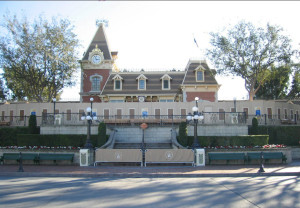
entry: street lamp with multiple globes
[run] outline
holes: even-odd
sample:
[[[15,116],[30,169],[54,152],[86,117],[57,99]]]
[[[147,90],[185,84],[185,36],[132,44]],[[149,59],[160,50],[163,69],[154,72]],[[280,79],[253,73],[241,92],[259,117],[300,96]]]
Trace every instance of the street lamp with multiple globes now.
[[[93,116],[92,108],[92,104],[94,100],[93,98],[90,98],[91,106],[86,109],[87,113],[87,116],[84,112],[82,115],[81,120],[87,120],[88,125],[87,132],[87,138],[86,143],[84,147],[86,149],[93,149],[93,145],[92,145],[90,137],[91,133],[91,128],[92,120],[97,120],[97,116]]]
[[[200,145],[197,138],[197,128],[198,120],[202,121],[204,118],[204,116],[199,112],[198,105],[199,98],[197,97],[195,97],[196,107],[195,105],[192,109],[193,113],[193,116],[190,112],[187,117],[187,120],[190,124],[193,120],[194,124],[194,141],[192,147],[192,149],[195,149],[200,148]]]

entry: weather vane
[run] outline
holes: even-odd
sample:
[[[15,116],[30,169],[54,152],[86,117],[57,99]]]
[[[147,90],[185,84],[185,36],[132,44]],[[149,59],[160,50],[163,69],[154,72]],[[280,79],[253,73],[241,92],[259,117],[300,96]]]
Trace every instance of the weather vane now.
[[[108,23],[109,21],[105,19],[97,19],[96,21],[96,25],[99,26],[102,24],[106,25],[104,26],[107,27],[108,27]]]

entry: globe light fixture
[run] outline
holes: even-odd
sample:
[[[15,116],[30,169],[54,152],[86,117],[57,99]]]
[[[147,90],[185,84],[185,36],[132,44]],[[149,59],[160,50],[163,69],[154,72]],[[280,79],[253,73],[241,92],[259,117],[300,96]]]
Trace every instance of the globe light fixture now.
[[[81,120],[87,120],[88,125],[87,132],[87,138],[86,143],[84,147],[86,149],[93,149],[93,145],[92,145],[90,137],[91,133],[91,125],[93,120],[97,120],[97,116],[95,114],[94,116],[92,110],[92,106],[94,99],[92,98],[90,98],[91,107],[86,107],[88,108],[86,110],[87,114],[83,113],[81,117]]]
[[[194,150],[201,147],[198,141],[197,134],[197,126],[200,119],[201,122],[204,118],[203,114],[199,112],[198,104],[199,98],[197,97],[195,97],[196,106],[195,106],[192,108],[193,114],[189,113],[188,114],[186,118],[188,123],[193,123],[194,125],[194,141],[192,147]]]

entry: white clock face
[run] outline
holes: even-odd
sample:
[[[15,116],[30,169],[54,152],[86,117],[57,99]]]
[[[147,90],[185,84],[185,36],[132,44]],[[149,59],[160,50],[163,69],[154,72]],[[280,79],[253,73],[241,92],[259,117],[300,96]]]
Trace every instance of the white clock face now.
[[[92,58],[92,62],[95,64],[99,64],[101,61],[101,56],[99,55],[94,55]]]
[[[139,96],[139,102],[144,102],[145,100],[145,98],[141,96],[140,98]]]

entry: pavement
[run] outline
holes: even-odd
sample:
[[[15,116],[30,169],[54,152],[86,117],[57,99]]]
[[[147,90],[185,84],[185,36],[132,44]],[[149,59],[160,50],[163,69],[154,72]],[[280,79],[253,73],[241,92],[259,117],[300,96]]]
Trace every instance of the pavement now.
[[[293,161],[292,163],[272,165],[264,165],[264,172],[259,172],[260,165],[207,165],[203,167],[181,166],[177,165],[169,166],[154,166],[154,165],[145,167],[135,166],[115,166],[103,165],[83,167],[67,165],[22,165],[24,172],[19,172],[19,165],[0,165],[0,176],[29,177],[104,177],[138,178],[161,177],[244,177],[267,176],[300,176],[300,161]]]

